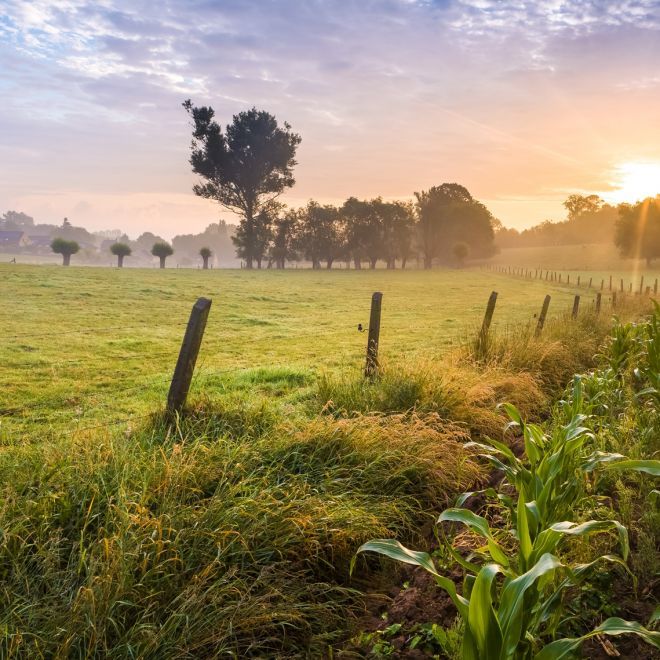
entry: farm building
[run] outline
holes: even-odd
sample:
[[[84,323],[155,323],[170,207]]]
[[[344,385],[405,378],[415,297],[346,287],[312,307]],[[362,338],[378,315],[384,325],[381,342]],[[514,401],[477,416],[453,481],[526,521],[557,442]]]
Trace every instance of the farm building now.
[[[30,245],[30,239],[22,230],[0,230],[0,249],[10,249],[23,248]]]

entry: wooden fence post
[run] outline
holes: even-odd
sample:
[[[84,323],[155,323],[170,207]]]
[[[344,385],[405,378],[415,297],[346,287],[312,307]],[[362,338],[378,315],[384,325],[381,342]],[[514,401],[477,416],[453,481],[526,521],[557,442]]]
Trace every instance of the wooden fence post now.
[[[582,276],[578,275],[577,280],[577,287],[580,287],[580,283],[581,277]]]
[[[609,290],[612,291],[612,275],[610,275],[609,278]]]
[[[551,298],[551,295],[546,295],[543,303],[541,312],[538,321],[535,333],[535,336],[538,337],[543,329],[549,306]]]
[[[639,292],[641,296],[643,292],[644,281],[644,277],[642,274],[640,282],[640,288]]]
[[[616,308],[616,304],[617,294],[616,289],[612,294],[612,308]]]
[[[202,340],[212,300],[204,298],[199,298],[192,309],[183,340],[167,398],[167,411],[172,412],[179,412],[185,404]]]
[[[482,351],[485,347],[486,342],[495,308],[498,294],[495,290],[490,295],[488,301],[487,306],[479,336],[478,345],[479,351]]]
[[[588,289],[591,289],[592,287],[592,279],[594,278],[590,278],[589,280],[589,284]]]
[[[655,278],[654,289],[654,294],[657,294],[658,292],[658,278]]]
[[[595,309],[596,315],[600,314],[601,306],[601,299],[602,295],[599,291],[596,296]]]
[[[580,295],[575,295],[574,300],[572,311],[572,315],[571,315],[573,319],[577,319],[580,301]]]
[[[624,285],[623,278],[621,278],[620,283],[620,292],[623,292],[624,290]]]
[[[382,292],[375,292],[372,296],[366,356],[365,377],[373,379],[378,374],[378,352],[380,328],[381,314]]]

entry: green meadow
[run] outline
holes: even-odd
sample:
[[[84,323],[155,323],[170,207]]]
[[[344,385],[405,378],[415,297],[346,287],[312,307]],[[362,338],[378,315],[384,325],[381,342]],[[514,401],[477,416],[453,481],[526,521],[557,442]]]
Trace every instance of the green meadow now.
[[[149,412],[163,403],[192,304],[202,295],[213,300],[191,396],[208,395],[251,381],[256,391],[274,389],[266,383],[279,380],[283,372],[295,372],[287,378],[295,385],[309,385],[320,372],[359,373],[364,357],[367,332],[359,333],[358,324],[368,327],[371,294],[378,290],[383,292],[380,356],[384,362],[419,358],[435,359],[473,335],[481,322],[490,291],[497,289],[499,296],[493,323],[495,330],[534,323],[546,292],[553,296],[549,316],[563,315],[571,308],[573,290],[549,283],[525,281],[488,272],[447,270],[433,271],[280,271],[119,269],[1,265],[3,295],[0,301],[0,331],[5,340],[0,347],[3,368],[0,409],[27,408],[2,420],[4,442],[22,431],[75,428]],[[593,291],[582,304],[593,304]]]

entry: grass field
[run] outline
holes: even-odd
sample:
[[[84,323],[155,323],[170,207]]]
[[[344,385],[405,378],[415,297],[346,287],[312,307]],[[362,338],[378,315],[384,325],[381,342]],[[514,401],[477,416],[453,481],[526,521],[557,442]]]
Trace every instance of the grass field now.
[[[0,350],[0,658],[78,658],[335,657],[365,606],[361,591],[375,588],[367,570],[349,579],[348,565],[360,543],[379,537],[424,544],[430,525],[459,492],[482,486],[488,477],[464,442],[501,436],[506,416],[495,404],[510,400],[530,419],[543,420],[574,374],[591,368],[611,324],[607,299],[601,316],[593,314],[592,293],[582,290],[583,306],[578,321],[568,319],[574,289],[482,271],[269,271],[129,270],[1,265],[0,331],[4,339]],[[198,296],[212,297],[213,303],[188,408],[179,419],[161,415],[190,307]],[[380,350],[385,369],[374,383],[361,378],[367,333],[358,333],[357,323],[368,324],[371,293],[378,289],[384,293]],[[472,344],[491,290],[499,291],[493,337],[480,352]],[[540,339],[533,338],[534,318],[546,293],[552,294],[551,317]],[[632,297],[617,313],[636,317],[639,298]],[[655,555],[649,550],[644,565],[654,565]]]
[[[0,331],[5,340],[0,347],[0,358],[3,364],[0,409],[29,407],[25,412],[3,420],[3,441],[18,430],[79,427],[145,412],[163,402],[192,303],[201,295],[213,300],[192,396],[254,381],[255,390],[277,388],[278,368],[294,375],[283,377],[296,385],[308,385],[319,372],[340,370],[358,372],[363,360],[367,334],[357,332],[358,323],[368,326],[371,293],[376,290],[384,292],[380,355],[384,361],[420,356],[435,358],[472,333],[481,321],[490,291],[500,292],[493,326],[501,328],[534,320],[546,292],[553,296],[550,315],[567,312],[572,302],[571,289],[539,282],[526,282],[500,275],[470,271],[350,272],[277,271],[122,270],[1,265],[3,295],[0,301]]]

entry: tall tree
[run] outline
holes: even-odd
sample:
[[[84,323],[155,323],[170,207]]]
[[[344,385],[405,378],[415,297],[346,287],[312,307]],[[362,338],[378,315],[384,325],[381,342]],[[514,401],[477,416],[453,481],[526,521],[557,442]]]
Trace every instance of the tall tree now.
[[[321,262],[325,260],[327,269],[332,268],[333,262],[341,256],[344,245],[340,224],[340,216],[337,208],[330,205],[321,205],[312,200],[300,211],[299,240],[299,245],[305,257],[312,262],[312,266],[315,270],[321,267]]]
[[[434,259],[439,258],[450,262],[452,257],[451,250],[455,242],[462,241],[468,244],[471,253],[475,256],[489,256],[494,250],[493,216],[484,205],[473,198],[464,186],[453,183],[446,183],[416,194],[419,220],[418,227],[419,246],[424,256],[424,268],[431,268]]]
[[[295,155],[301,140],[299,135],[291,131],[291,126],[285,122],[283,128],[279,127],[276,118],[267,112],[253,108],[235,115],[224,131],[214,118],[215,114],[211,107],[194,107],[188,99],[183,105],[193,119],[193,137],[190,162],[195,173],[200,175],[207,182],[194,185],[193,191],[199,196],[217,201],[223,206],[240,215],[240,227],[242,235],[240,248],[245,256],[247,268],[252,268],[257,255],[259,240],[259,229],[255,220],[264,206],[271,202],[285,190],[294,185],[293,168],[296,164]]]
[[[367,247],[373,243],[372,233],[374,228],[374,210],[371,203],[351,197],[344,202],[340,213],[345,226],[345,248],[352,258],[356,269],[361,269],[362,260],[367,259]]]
[[[385,260],[388,269],[394,269],[396,265],[396,260],[401,259],[403,269],[412,251],[412,242],[414,227],[414,213],[411,205],[403,202],[384,202],[378,199],[373,202],[380,220],[381,242],[381,257]]]
[[[297,257],[296,249],[299,215],[295,210],[290,210],[282,216],[275,219],[273,223],[272,240],[270,251],[270,256],[273,260],[277,269],[284,269],[287,260],[291,260]]]
[[[660,194],[654,198],[648,198],[633,205],[623,203],[619,207],[619,217],[616,226],[615,242],[619,249],[622,256],[632,258],[644,258],[649,266],[654,259],[660,258]]]
[[[568,213],[568,220],[573,221],[579,219],[582,215],[592,214],[598,211],[604,203],[602,199],[597,194],[586,195],[572,194],[562,203]]]

